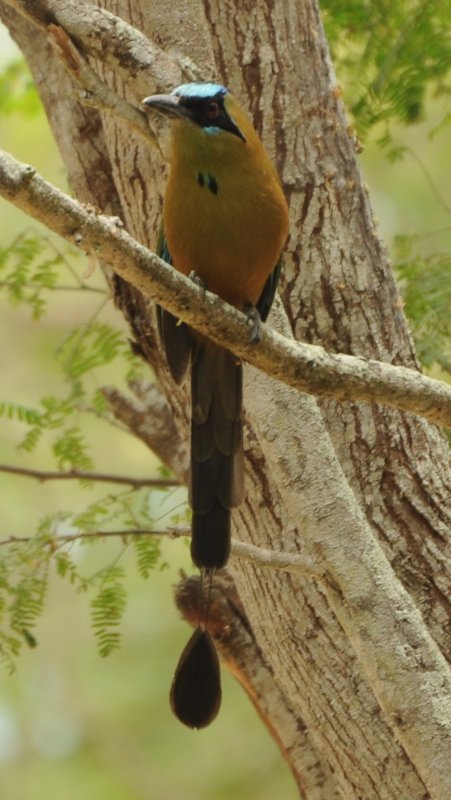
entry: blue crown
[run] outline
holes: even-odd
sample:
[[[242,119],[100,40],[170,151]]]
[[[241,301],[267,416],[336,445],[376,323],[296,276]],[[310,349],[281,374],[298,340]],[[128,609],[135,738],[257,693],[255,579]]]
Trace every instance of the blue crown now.
[[[225,95],[229,92],[224,86],[214,83],[187,83],[181,85],[173,90],[171,94],[176,96],[185,97],[191,97],[204,98],[213,97],[219,94]]]

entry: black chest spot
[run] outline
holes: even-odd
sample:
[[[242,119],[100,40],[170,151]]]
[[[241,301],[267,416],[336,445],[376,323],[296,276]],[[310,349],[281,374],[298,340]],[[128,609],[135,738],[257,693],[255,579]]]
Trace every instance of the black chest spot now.
[[[217,195],[219,190],[218,184],[216,179],[211,173],[205,174],[201,172],[197,172],[197,181],[200,187],[206,186],[214,195]]]

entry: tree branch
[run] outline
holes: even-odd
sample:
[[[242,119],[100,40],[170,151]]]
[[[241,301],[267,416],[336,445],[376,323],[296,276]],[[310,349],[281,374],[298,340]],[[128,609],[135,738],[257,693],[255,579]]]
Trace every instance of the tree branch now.
[[[118,118],[126,122],[130,128],[143,137],[150,146],[158,146],[157,138],[150,128],[146,114],[127,101],[107,86],[91,68],[85,58],[81,55],[64,29],[60,26],[50,24],[48,28],[49,34],[49,40],[54,47],[65,69],[71,76],[75,83],[80,101],[83,105],[112,113]]]
[[[130,387],[135,393],[136,399],[132,400],[114,387],[103,387],[101,391],[108,402],[114,417],[122,423],[170,468],[181,481],[188,482],[189,458],[185,443],[182,439],[177,428],[165,397],[155,384],[144,382],[131,382]]]
[[[326,581],[325,573],[310,557],[298,553],[292,554],[269,550],[232,539],[231,546],[232,555],[262,567],[298,574],[308,575],[318,581]],[[81,531],[77,533],[56,535],[48,540],[49,546],[55,547],[61,544],[69,544],[88,539],[140,537],[165,537],[173,539],[191,537],[191,528],[175,526],[163,530],[143,529],[139,528],[110,531]],[[12,536],[0,540],[0,547],[9,545],[26,543],[33,540],[33,536]]]
[[[83,52],[97,58],[113,67],[116,72],[120,73],[129,84],[136,82],[136,89],[141,85],[144,93],[144,82],[148,86],[153,83],[156,90],[166,90],[170,85],[175,86],[183,81],[183,71],[172,58],[140,32],[122,19],[109,12],[94,5],[81,3],[74,0],[48,0],[44,2],[37,0],[3,0],[41,30],[46,30],[49,24],[56,23],[64,28],[74,41],[81,46]]]
[[[294,524],[301,527],[306,548],[325,569],[329,579],[323,584],[330,605],[356,653],[360,666],[383,712],[434,798],[450,797],[451,781],[449,763],[451,748],[451,676],[449,665],[426,626],[417,606],[399,580],[376,538],[346,478],[325,426],[320,410],[312,398],[256,373],[252,376],[254,416],[257,435],[280,491],[280,499]],[[294,425],[280,427],[280,419],[296,420]]]
[[[145,295],[211,338],[278,380],[307,393],[343,400],[386,404],[400,410],[418,414],[438,424],[451,426],[451,387],[407,368],[343,354],[329,354],[322,347],[299,343],[282,336],[267,325],[262,325],[261,342],[257,345],[249,343],[249,325],[247,317],[177,272],[130,236],[123,228],[120,220],[99,215],[91,208],[86,208],[48,183],[29,166],[0,151],[0,194],[53,231],[88,253],[101,250],[103,259],[109,263],[116,273],[129,282]]]
[[[6,473],[35,479],[41,482],[53,480],[75,480],[94,481],[98,483],[108,483],[123,484],[138,488],[146,487],[161,488],[180,486],[180,481],[173,479],[166,479],[160,478],[146,479],[76,470],[75,469],[63,472],[57,471],[45,471],[4,464],[0,464],[0,473]]]

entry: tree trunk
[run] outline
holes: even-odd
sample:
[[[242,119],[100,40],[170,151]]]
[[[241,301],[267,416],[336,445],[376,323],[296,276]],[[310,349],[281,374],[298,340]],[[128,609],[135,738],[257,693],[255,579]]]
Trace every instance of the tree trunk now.
[[[306,554],[327,568],[327,580],[272,570],[235,558],[229,563],[235,589],[225,577],[217,583],[214,613],[216,636],[225,661],[243,684],[282,749],[298,782],[302,799],[447,800],[451,796],[450,769],[435,734],[439,730],[449,737],[451,724],[444,658],[450,653],[449,538],[451,511],[451,464],[448,444],[438,429],[418,417],[374,405],[311,399],[248,368],[246,372],[246,500],[234,516],[234,537],[268,549]],[[277,304],[269,323],[301,340],[323,345],[326,349],[413,367],[417,362],[387,254],[377,234],[333,72],[315,0],[248,3],[219,0],[158,2],[111,0],[96,4],[129,22],[167,55],[166,66],[151,57],[142,71],[133,68],[125,50],[103,60],[93,55],[100,28],[82,23],[84,6],[63,0],[33,3],[0,0],[0,13],[30,65],[68,172],[70,185],[78,199],[120,217],[135,239],[154,248],[160,217],[165,161],[112,115],[80,104],[72,81],[47,37],[47,22],[62,24],[104,83],[137,107],[143,97],[190,79],[221,79],[249,109],[283,180],[291,211],[291,230],[281,288],[284,311]],[[158,347],[150,306],[132,287],[108,274],[115,297],[166,394],[182,444],[187,439],[186,388],[175,391]],[[171,433],[172,450],[159,449],[180,476],[186,470]],[[190,617],[190,587],[183,585],[177,602]],[[418,685],[410,681],[414,661]],[[151,418],[155,394],[146,409]]]

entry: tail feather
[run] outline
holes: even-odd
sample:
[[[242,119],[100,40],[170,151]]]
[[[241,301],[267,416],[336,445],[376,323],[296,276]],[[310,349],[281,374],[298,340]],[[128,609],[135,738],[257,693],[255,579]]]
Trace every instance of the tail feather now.
[[[181,656],[176,670],[170,693],[170,701],[173,712],[181,722],[191,728],[202,728],[210,724],[217,715],[221,702],[220,670],[218,657],[214,645],[208,632],[197,628],[192,635]]]
[[[241,420],[242,416],[242,371],[240,359],[228,351],[221,348],[216,348],[215,378],[220,388],[218,395],[219,403],[223,411],[226,418],[230,420]]]
[[[178,319],[157,305],[157,321],[160,338],[163,344],[169,369],[174,380],[177,384],[181,383],[186,373],[189,363],[193,346],[193,341],[188,327],[185,323],[181,323]]]
[[[242,498],[243,475],[242,436],[242,365],[232,354],[208,341],[202,341],[192,364],[192,421],[190,501],[193,510],[192,539],[191,551],[194,563],[201,568],[213,569],[224,566],[230,554],[230,509],[238,504]]]
[[[195,514],[207,514],[218,498],[225,508],[229,508],[232,491],[231,483],[232,477],[232,472],[230,468],[230,459],[222,454],[215,448],[211,456],[202,461],[192,457],[189,501]]]
[[[201,514],[193,511],[192,522],[191,556],[195,564],[200,568],[211,570],[224,567],[230,557],[231,535],[231,512],[221,504],[220,500],[216,500],[208,512]]]
[[[166,311],[158,308],[158,325],[172,376],[176,382],[181,382],[191,357],[191,385],[192,405],[190,502],[193,511],[192,534],[192,555],[194,563],[201,568],[214,569],[224,566],[230,554],[230,509],[241,503],[243,492],[242,410],[242,365],[235,356],[207,340],[195,340],[187,327]]]
[[[192,418],[191,427],[191,448],[195,449],[196,457],[196,461],[202,462],[211,458],[215,450],[216,446],[214,426],[213,415],[210,413],[206,420],[202,423],[196,423]]]

